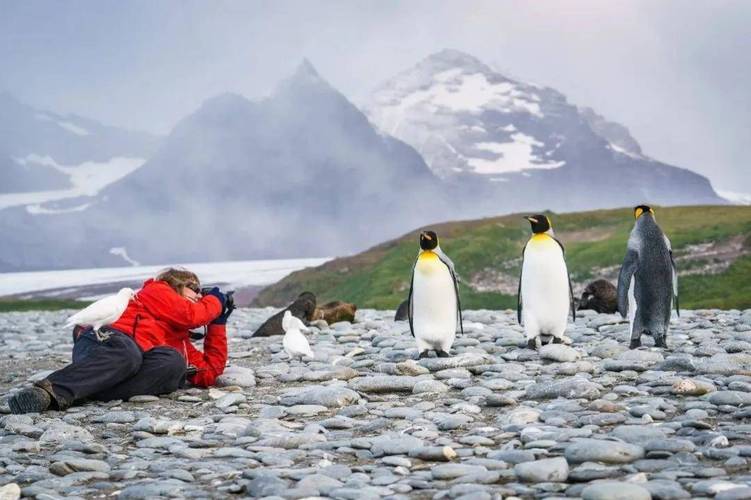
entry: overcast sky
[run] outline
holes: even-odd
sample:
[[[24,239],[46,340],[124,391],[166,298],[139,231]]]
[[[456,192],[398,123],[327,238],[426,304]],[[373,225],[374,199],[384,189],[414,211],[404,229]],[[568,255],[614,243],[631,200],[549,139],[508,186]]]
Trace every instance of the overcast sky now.
[[[748,150],[751,134],[751,1],[696,0],[462,1],[233,1],[68,1],[0,0],[0,87],[34,106],[64,113],[72,112],[123,127],[164,133],[207,98],[229,90],[253,98],[262,97],[306,56],[327,80],[357,104],[375,85],[442,48],[454,48],[470,53],[510,77],[550,86],[564,93],[575,104],[590,106],[607,118],[626,125],[649,156],[708,175],[717,189],[751,193],[751,173]]]

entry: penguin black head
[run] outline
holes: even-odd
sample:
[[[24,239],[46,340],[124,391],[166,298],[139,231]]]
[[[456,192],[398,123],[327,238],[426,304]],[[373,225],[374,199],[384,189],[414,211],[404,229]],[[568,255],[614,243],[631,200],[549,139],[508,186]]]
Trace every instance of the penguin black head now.
[[[420,233],[420,248],[423,250],[431,250],[435,249],[438,245],[438,238],[435,232],[430,230],[425,230]]]
[[[538,234],[544,233],[551,229],[552,226],[549,219],[546,215],[540,214],[524,217],[530,222],[533,233]]]
[[[654,210],[650,207],[646,205],[637,205],[639,206],[634,207],[634,215],[635,219],[638,219],[641,215],[645,213],[649,213],[653,215],[654,217]]]

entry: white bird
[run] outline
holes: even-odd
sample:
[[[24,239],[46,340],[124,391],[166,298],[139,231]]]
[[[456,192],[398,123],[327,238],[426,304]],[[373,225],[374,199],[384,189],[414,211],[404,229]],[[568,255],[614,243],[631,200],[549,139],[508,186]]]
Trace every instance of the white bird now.
[[[69,317],[64,327],[69,328],[75,325],[91,325],[97,333],[102,326],[111,324],[118,320],[135,294],[134,290],[130,288],[121,288],[118,293],[101,299],[91,304],[77,313]]]
[[[282,321],[282,327],[285,332],[282,343],[285,351],[291,358],[298,356],[301,358],[307,356],[314,359],[314,354],[306,338],[302,332],[310,332],[309,328],[299,319],[291,314],[289,310],[284,313]]]

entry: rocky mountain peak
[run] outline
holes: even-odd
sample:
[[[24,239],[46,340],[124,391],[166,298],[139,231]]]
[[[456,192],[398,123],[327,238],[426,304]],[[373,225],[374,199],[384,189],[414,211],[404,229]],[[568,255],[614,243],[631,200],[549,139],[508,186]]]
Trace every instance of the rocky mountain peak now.
[[[424,59],[421,63],[418,63],[418,67],[432,67],[437,70],[461,68],[468,72],[478,72],[491,73],[493,70],[477,58],[464,52],[454,49],[445,49],[430,55]]]

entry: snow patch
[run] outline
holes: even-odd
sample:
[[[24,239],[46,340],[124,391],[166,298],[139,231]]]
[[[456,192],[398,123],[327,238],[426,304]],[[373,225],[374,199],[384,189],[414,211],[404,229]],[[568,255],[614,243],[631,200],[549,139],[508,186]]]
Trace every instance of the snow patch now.
[[[513,172],[530,169],[551,169],[558,168],[564,165],[565,161],[553,162],[545,162],[533,154],[533,147],[539,147],[544,145],[533,137],[520,132],[512,135],[513,142],[500,143],[494,142],[482,142],[475,145],[478,150],[494,153],[498,155],[495,159],[475,158],[468,159],[468,164],[473,168],[475,173],[482,174],[492,174]]]
[[[43,215],[58,214],[84,211],[93,204],[89,203],[85,203],[83,204],[68,208],[55,209],[51,208],[47,208],[39,204],[27,205],[25,210],[29,213],[33,215]]]
[[[92,134],[89,131],[69,121],[61,121],[50,115],[46,113],[42,112],[36,112],[34,115],[35,118],[41,121],[48,121],[55,122],[59,126],[64,129],[76,135],[83,136],[87,136]]]
[[[128,263],[132,266],[140,266],[140,263],[132,259],[128,256],[127,251],[125,247],[114,247],[109,250],[110,254],[121,257]]]
[[[52,157],[30,154],[23,158],[14,159],[18,164],[31,168],[38,166],[50,167],[69,176],[72,188],[61,190],[0,194],[0,210],[6,208],[14,206],[37,205],[53,201],[86,196],[95,196],[105,187],[133,172],[142,166],[147,160],[142,158],[134,158],[116,157],[104,162],[85,162],[79,165],[70,166],[60,165]],[[38,207],[31,213],[41,213],[42,208]]]
[[[131,281],[140,282],[153,277],[168,265],[153,265],[134,267],[104,268],[8,273],[0,273],[0,296],[13,295],[65,288],[75,288],[90,285],[116,283]],[[189,263],[181,265],[197,274],[204,285],[223,284],[230,288],[237,288],[249,286],[263,286],[273,284],[293,272],[303,268],[321,265],[331,258],[307,258],[206,263]]]
[[[57,121],[57,124],[62,128],[76,135],[83,136],[87,136],[91,133],[85,129],[74,124],[70,122]]]
[[[434,74],[433,79],[434,81],[444,83],[450,81],[454,79],[462,74],[463,70],[462,68],[455,68],[447,70]]]
[[[607,147],[612,150],[618,153],[619,153],[635,158],[641,159],[644,158],[640,155],[636,154],[621,147],[615,144],[611,143],[609,143]]]
[[[732,191],[717,190],[717,193],[723,198],[729,201],[735,205],[751,205],[751,194],[745,193],[732,192]]]
[[[378,114],[374,120],[383,130],[398,137],[399,128],[415,107],[429,114],[445,112],[465,112],[475,114],[488,110],[494,110],[506,113],[517,112],[526,112],[540,118],[544,116],[536,99],[510,82],[493,83],[488,80],[485,74],[479,73],[466,74],[460,67],[434,74],[431,86],[410,91],[397,84],[396,93],[384,93],[376,99],[382,104],[373,110]]]

